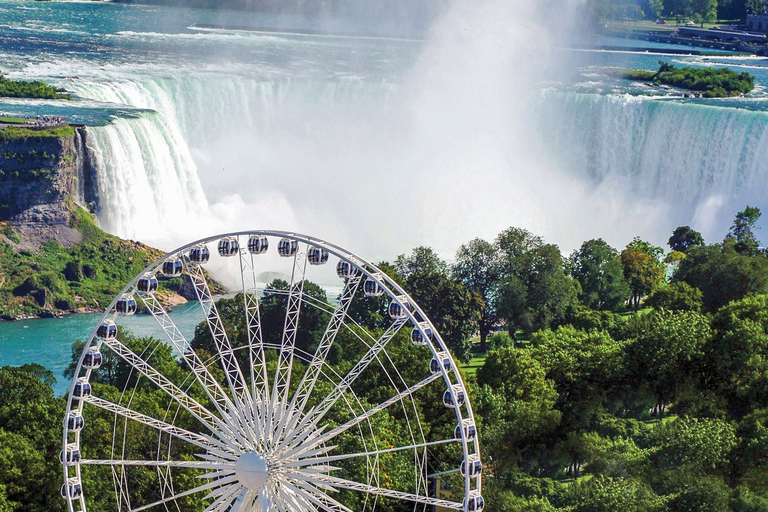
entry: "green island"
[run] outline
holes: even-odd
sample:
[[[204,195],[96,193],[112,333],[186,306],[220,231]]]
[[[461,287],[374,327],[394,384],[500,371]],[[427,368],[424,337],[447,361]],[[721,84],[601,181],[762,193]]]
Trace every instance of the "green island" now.
[[[0,97],[28,98],[51,99],[63,99],[70,100],[72,96],[63,89],[50,86],[40,81],[27,81],[15,80],[7,78],[0,72]]]
[[[660,61],[659,71],[637,70],[625,70],[619,73],[620,77],[631,80],[651,82],[655,85],[669,85],[688,90],[699,92],[703,98],[717,98],[737,96],[747,94],[754,89],[754,76],[747,72],[738,73],[728,68],[696,68],[688,67],[678,68],[673,65]]]

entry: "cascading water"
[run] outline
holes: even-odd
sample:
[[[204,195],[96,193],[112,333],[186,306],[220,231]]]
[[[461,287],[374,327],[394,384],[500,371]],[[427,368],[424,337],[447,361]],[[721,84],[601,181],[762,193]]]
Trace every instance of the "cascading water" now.
[[[598,184],[604,182],[621,183],[630,194],[656,200],[671,205],[670,215],[679,223],[691,223],[715,240],[726,232],[734,213],[748,203],[759,204],[768,194],[768,113],[764,112],[623,95],[606,95],[550,92],[546,94],[541,106],[543,129],[552,145],[563,150],[555,152],[562,166]]]
[[[91,153],[91,161],[97,172],[99,207],[98,217],[104,228],[121,236],[131,238],[154,237],[176,231],[181,226],[192,224],[208,212],[208,204],[199,181],[195,164],[178,130],[161,115],[150,111],[131,118],[120,118],[103,127],[89,128],[89,149]]]

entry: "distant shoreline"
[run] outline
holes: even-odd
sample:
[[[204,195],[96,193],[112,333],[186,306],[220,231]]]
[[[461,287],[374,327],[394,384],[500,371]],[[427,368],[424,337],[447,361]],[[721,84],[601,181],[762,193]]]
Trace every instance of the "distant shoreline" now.
[[[279,28],[257,27],[230,25],[204,24],[193,24],[189,28],[193,30],[223,30],[256,33],[280,34],[314,36],[333,37],[368,38],[383,39],[391,39],[407,41],[421,41],[421,39],[390,34],[353,32],[337,32],[309,29],[299,29]]]

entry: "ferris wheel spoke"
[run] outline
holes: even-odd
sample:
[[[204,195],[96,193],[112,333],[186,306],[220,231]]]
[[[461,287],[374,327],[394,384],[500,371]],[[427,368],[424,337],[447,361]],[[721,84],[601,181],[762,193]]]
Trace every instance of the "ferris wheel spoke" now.
[[[244,490],[242,486],[238,485],[233,485],[224,488],[220,488],[221,494],[203,511],[206,512],[223,511],[228,509]]]
[[[298,329],[299,316],[302,300],[307,262],[307,251],[302,253],[298,252],[294,255],[293,266],[281,345],[272,390],[272,405],[270,409],[270,415],[276,415],[270,418],[269,425],[276,425],[281,422],[287,403],[287,396],[289,392],[293,362],[296,337]],[[275,434],[271,431],[270,436]]]
[[[135,460],[113,459],[81,459],[79,463],[87,465],[124,466],[170,467],[179,468],[187,468],[213,470],[226,469],[233,469],[236,462],[223,463],[225,462],[216,463],[201,461],[184,461],[162,460]]]
[[[177,500],[181,498],[210,490],[232,485],[236,485],[236,477],[234,477],[220,479],[209,483],[198,486],[189,490],[180,492],[153,502],[133,508],[129,508],[128,512],[139,512]]]
[[[245,379],[234,354],[233,349],[217,308],[203,271],[202,266],[191,264],[187,268],[197,297],[202,309],[210,332],[216,346],[227,381],[232,392],[232,398],[239,405],[243,405],[243,400],[250,405],[251,399]]]
[[[238,447],[224,443],[209,436],[194,433],[187,430],[137,412],[109,401],[91,395],[84,398],[84,401],[102,409],[119,415],[127,419],[135,421],[156,429],[160,431],[214,453],[224,458],[233,460],[237,457],[234,453]]]
[[[229,512],[248,512],[255,498],[254,491],[244,488],[237,496],[235,501],[232,506]]]
[[[195,353],[188,341],[153,294],[140,294],[142,301],[161,327],[175,349],[179,352],[218,411],[222,418],[230,417],[229,411],[237,410],[227,394]]]
[[[227,426],[207,409],[179,388],[121,342],[115,338],[102,340],[104,344],[117,355],[147,378],[159,388],[165,392],[212,432],[218,432],[214,425],[224,430],[228,430]]]
[[[285,458],[300,455],[313,449],[319,445],[328,441],[334,438],[340,434],[366,420],[393,405],[434,381],[442,377],[441,373],[435,373],[416,384],[404,390],[388,399],[380,404],[357,416],[345,423],[321,435],[317,436],[309,442],[303,443],[293,443],[287,447],[290,450],[280,455]]]
[[[254,401],[259,394],[264,398],[269,397],[269,388],[267,368],[264,349],[255,265],[253,260],[255,256],[249,251],[240,250],[240,263],[245,316],[248,340],[251,384],[251,396]]]
[[[407,450],[415,450],[450,443],[460,442],[460,439],[452,439],[443,440],[414,444],[407,446],[398,447],[369,451],[321,457],[303,458],[282,464],[281,467],[286,468],[301,468],[307,466],[312,466],[318,464],[327,464],[333,462],[361,457],[373,457],[389,453]]]
[[[306,404],[320,374],[330,349],[334,342],[339,330],[343,324],[346,314],[361,281],[363,275],[358,272],[347,279],[338,305],[334,311],[315,352],[293,398],[290,410],[304,411]]]
[[[389,342],[399,331],[406,322],[406,317],[396,319],[385,332],[376,341],[369,349],[366,353],[328,395],[323,400],[313,412],[309,423],[315,425],[333,406],[339,399],[350,387],[363,371],[375,360],[377,356],[386,346]]]
[[[284,485],[277,488],[277,492],[281,497],[283,502],[282,505],[290,512],[302,512],[308,510],[312,506],[306,501],[293,492],[288,490]]]
[[[351,510],[329,496],[319,491],[315,488],[302,481],[297,481],[285,482],[282,483],[289,489],[313,504],[319,507],[326,512],[352,512]]]
[[[361,492],[395,499],[411,501],[417,503],[458,510],[463,510],[463,505],[462,503],[434,498],[428,496],[409,493],[387,489],[327,475],[309,475],[301,473],[291,474],[296,478],[307,482],[314,485],[323,484],[331,487],[337,490],[341,489]]]

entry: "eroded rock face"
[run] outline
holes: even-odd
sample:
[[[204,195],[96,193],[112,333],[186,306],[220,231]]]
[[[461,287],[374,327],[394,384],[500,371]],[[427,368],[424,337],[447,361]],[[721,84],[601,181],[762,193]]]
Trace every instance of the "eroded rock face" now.
[[[13,140],[0,140],[0,221],[10,222],[22,235],[22,248],[35,250],[46,239],[53,238],[66,247],[81,241],[82,235],[70,226],[78,175],[82,173],[86,158],[82,141],[85,128],[77,128],[73,135],[61,137],[32,137]]]

